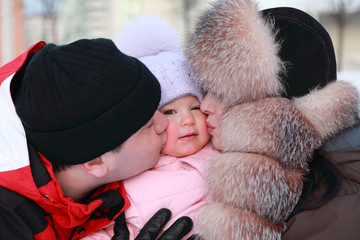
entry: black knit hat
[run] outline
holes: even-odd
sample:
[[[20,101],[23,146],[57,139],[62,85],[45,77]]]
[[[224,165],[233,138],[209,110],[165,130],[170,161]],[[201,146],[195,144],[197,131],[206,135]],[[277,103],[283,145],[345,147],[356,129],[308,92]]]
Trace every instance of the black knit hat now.
[[[278,30],[277,39],[281,44],[280,55],[281,59],[287,64],[287,73],[282,78],[285,84],[288,97],[298,97],[304,95],[317,86],[321,87],[326,85],[330,81],[336,80],[337,76],[336,71],[336,60],[333,45],[330,37],[328,33],[322,25],[318,21],[308,14],[298,9],[286,7],[266,9],[262,11],[263,16],[269,20],[274,22],[276,30]]]
[[[28,141],[51,162],[57,165],[71,165],[84,163],[97,157],[119,146],[149,121],[155,112],[159,103],[161,93],[158,81],[146,67],[139,61],[120,52],[110,39],[95,39],[93,40],[80,40],[67,45],[59,46],[49,43],[33,56],[25,69],[15,97],[15,104],[16,110],[24,126]]]

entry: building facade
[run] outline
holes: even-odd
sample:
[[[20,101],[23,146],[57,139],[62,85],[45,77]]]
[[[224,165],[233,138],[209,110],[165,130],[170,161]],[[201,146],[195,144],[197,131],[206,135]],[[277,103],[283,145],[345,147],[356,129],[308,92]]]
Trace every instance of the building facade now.
[[[0,0],[0,66],[11,60],[25,50],[25,43],[24,20],[24,11],[23,4],[22,0]]]

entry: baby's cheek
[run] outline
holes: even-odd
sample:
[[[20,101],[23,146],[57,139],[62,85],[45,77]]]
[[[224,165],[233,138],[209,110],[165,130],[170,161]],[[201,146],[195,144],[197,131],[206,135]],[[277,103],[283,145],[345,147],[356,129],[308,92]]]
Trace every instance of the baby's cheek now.
[[[174,150],[177,138],[178,138],[178,126],[173,123],[169,122],[169,124],[167,128],[166,129],[167,138],[164,146],[161,151],[162,153],[167,154],[171,154]]]

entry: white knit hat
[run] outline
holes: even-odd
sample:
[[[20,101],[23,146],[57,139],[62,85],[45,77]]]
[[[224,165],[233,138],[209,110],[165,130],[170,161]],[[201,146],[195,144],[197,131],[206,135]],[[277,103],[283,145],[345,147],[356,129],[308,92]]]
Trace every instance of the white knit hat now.
[[[167,23],[163,20],[155,16],[143,15],[135,19],[125,26],[118,40],[117,45],[120,50],[129,55],[137,58],[146,65],[159,81],[161,86],[161,99],[158,108],[160,109],[165,105],[179,98],[190,94],[196,97],[201,102],[203,98],[203,93],[195,80],[195,76],[188,64],[186,59],[181,52],[179,39],[174,29]]]

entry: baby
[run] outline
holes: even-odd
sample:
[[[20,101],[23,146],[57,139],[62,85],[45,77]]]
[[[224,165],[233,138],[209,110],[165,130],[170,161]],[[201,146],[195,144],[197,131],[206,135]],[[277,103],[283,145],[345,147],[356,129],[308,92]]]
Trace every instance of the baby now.
[[[153,31],[150,37],[140,37],[154,46],[142,46],[146,49],[153,49],[150,54],[148,50],[145,55],[132,54],[120,41],[119,48],[126,53],[136,57],[146,65],[157,78],[161,86],[161,98],[158,109],[168,117],[169,124],[166,130],[167,140],[161,151],[162,155],[159,161],[155,167],[132,178],[125,180],[124,184],[131,206],[126,210],[125,215],[130,234],[130,239],[134,239],[147,221],[152,217],[155,212],[161,208],[169,208],[172,213],[172,218],[163,229],[166,229],[181,216],[188,216],[195,221],[197,216],[208,201],[203,180],[206,160],[218,152],[209,142],[209,135],[206,124],[206,115],[199,110],[203,95],[201,90],[194,80],[194,75],[188,66],[185,58],[180,52],[178,47],[174,48],[173,46],[180,46],[178,42],[174,43],[176,37],[163,38],[168,34],[172,35],[172,28],[160,19],[149,16],[142,16],[128,26],[133,32],[143,32],[147,29],[163,29],[157,34]],[[113,232],[113,224],[104,229],[88,236],[83,239],[111,239]],[[128,41],[134,46],[134,39],[140,39],[134,37]],[[121,37],[130,38],[125,32]],[[137,51],[141,51],[141,47],[137,46]],[[191,236],[190,232],[186,237]],[[162,40],[157,40],[157,36]]]
[[[124,182],[131,204],[130,208],[125,213],[126,218],[131,237],[136,236],[148,219],[159,209],[164,207],[172,210],[173,218],[168,224],[172,224],[178,217],[184,216],[188,216],[195,220],[197,215],[205,204],[207,203],[203,181],[206,159],[215,154],[216,152],[211,145],[207,145],[209,138],[206,125],[206,115],[200,111],[200,102],[202,98],[201,92],[192,79],[193,76],[185,64],[185,60],[182,56],[173,54],[170,59],[164,58],[164,65],[157,63],[157,68],[167,68],[169,73],[167,77],[163,78],[159,78],[162,90],[162,97],[160,103],[159,110],[168,117],[169,124],[166,130],[167,135],[167,139],[162,151],[163,154],[158,163],[154,168]],[[145,60],[144,62],[150,70],[154,70]],[[161,56],[161,54],[154,57],[155,60]]]

